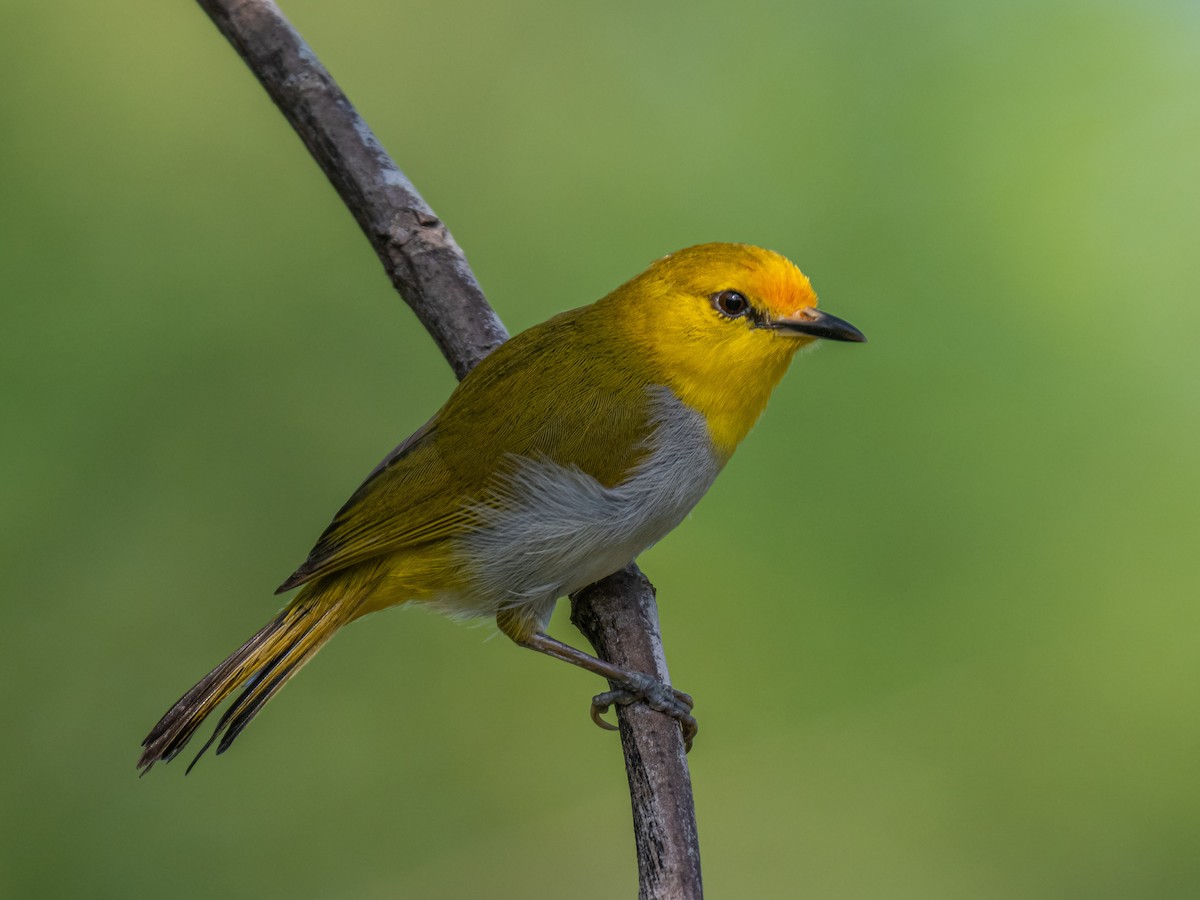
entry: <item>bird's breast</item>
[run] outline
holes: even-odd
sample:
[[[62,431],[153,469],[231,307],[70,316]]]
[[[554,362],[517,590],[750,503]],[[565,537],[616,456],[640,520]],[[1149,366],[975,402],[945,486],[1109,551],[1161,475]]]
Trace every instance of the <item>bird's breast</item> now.
[[[712,484],[725,460],[714,447],[702,415],[682,403],[665,387],[649,388],[652,430],[646,442],[647,452],[624,479],[608,487],[577,466],[563,466],[549,459],[517,458],[495,486],[489,501],[473,508],[480,525],[460,540],[460,558],[467,560],[479,600],[497,608],[525,603],[546,604],[617,571],[679,524]],[[602,447],[606,435],[596,434],[596,443]]]

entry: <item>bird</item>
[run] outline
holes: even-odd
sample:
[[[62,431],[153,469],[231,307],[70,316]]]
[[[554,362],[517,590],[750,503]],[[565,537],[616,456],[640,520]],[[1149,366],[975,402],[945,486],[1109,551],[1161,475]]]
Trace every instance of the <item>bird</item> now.
[[[179,755],[206,717],[241,689],[188,769],[215,743],[222,754],[268,702],[342,626],[389,606],[422,605],[459,618],[490,617],[515,644],[573,663],[611,680],[614,690],[594,698],[593,719],[611,702],[644,702],[679,720],[688,746],[696,730],[690,697],[644,674],[621,669],[550,637],[545,631],[556,601],[621,569],[678,525],[701,499],[760,416],[796,352],[818,341],[865,342],[864,334],[847,322],[819,309],[810,280],[785,256],[750,244],[706,243],[670,253],[595,303],[558,314],[501,344],[465,376],[438,412],[384,458],[336,514],[305,560],[275,593],[300,590],[285,608],[181,697],[150,731],[137,764],[142,773]]]

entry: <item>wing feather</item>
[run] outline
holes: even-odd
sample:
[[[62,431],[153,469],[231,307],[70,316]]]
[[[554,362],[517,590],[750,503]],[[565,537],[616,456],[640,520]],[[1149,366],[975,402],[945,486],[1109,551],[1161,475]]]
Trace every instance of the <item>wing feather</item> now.
[[[560,315],[517,336],[493,352],[468,375],[434,417],[383,459],[335,516],[304,563],[279,587],[280,592],[370,558],[457,536],[478,524],[473,509],[484,503],[504,503],[496,478],[512,468],[516,458],[547,458],[566,466],[575,466],[609,487],[619,482],[645,455],[647,439],[654,427],[649,418],[645,374],[630,365],[584,321],[593,306]]]

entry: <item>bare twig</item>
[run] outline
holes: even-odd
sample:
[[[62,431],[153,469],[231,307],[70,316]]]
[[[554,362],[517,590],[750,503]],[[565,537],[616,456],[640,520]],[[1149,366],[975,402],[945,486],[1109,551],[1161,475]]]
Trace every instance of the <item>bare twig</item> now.
[[[266,0],[197,0],[236,49],[316,159],[374,247],[394,285],[435,340],[459,379],[508,335],[486,300],[458,246],[444,225],[389,156],[312,51],[273,3]],[[690,779],[677,722],[640,705],[623,707],[618,712],[633,807],[640,880],[642,900],[690,900],[701,897],[700,863]],[[634,565],[573,596],[573,620],[603,658],[622,667],[655,674],[662,681],[668,680],[652,586]]]
[[[688,900],[702,896],[700,858],[690,778],[679,723],[639,703],[616,708],[632,801],[639,870],[639,897],[660,900]],[[572,620],[601,657],[631,670],[649,673],[670,684],[660,633],[654,587],[634,563],[627,568],[572,596]]]
[[[257,0],[197,0],[243,58],[319,164],[377,252],[390,279],[438,345],[459,378],[508,337],[504,327],[487,302],[463,254],[450,233],[391,158],[324,67],[274,3]]]

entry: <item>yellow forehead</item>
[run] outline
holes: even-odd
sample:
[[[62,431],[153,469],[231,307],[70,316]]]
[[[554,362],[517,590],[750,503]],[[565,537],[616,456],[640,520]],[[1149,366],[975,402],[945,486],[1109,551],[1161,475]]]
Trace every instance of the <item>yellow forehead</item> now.
[[[660,259],[647,270],[645,276],[659,282],[670,291],[705,296],[724,290],[735,290],[744,294],[753,304],[774,315],[788,315],[817,304],[816,296],[808,279],[794,263],[778,253],[751,245],[727,243],[708,243],[687,248]]]

